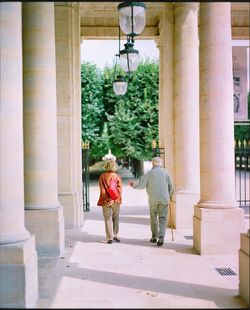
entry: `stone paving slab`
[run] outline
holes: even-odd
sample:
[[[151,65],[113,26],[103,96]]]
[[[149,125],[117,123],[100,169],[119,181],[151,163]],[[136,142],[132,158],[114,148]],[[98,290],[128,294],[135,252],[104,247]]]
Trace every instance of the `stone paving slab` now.
[[[150,237],[149,216],[145,191],[134,190],[124,183],[123,203],[121,207],[120,222],[120,243],[106,244],[104,223],[101,208],[96,206],[99,190],[97,184],[90,186],[90,212],[84,212],[85,219],[84,227],[79,230],[66,230],[66,249],[59,259],[39,258],[39,291],[40,297],[35,308],[86,308],[133,309],[160,308],[164,309],[177,308],[230,308],[234,309],[247,308],[246,304],[238,295],[239,280],[238,275],[238,255],[217,256],[199,255],[195,252],[192,246],[193,241],[184,237],[193,234],[190,230],[174,230],[174,241],[171,240],[171,232],[168,228],[165,241],[163,247],[158,247],[148,241]],[[237,276],[221,276],[214,268],[231,268]]]
[[[212,308],[231,309],[247,308],[246,304],[238,295],[239,278],[238,273],[238,255],[199,255],[193,250],[192,239],[186,239],[185,236],[192,236],[192,230],[174,230],[174,242],[171,238],[171,232],[168,227],[164,244],[161,248],[149,242],[150,234],[148,204],[145,190],[135,190],[127,185],[128,181],[134,177],[130,172],[123,168],[118,170],[123,180],[123,199],[120,216],[120,233],[121,243],[106,244],[104,222],[101,208],[96,206],[99,194],[98,176],[102,171],[96,172],[95,177],[91,179],[90,194],[90,212],[84,212],[84,227],[79,230],[66,230],[66,248],[61,258],[39,258],[39,287],[40,297],[35,308],[86,308],[133,309],[160,308],[164,309],[177,308]],[[237,274],[234,276],[221,276],[214,268],[230,268]],[[146,163],[146,172],[150,167],[150,163]]]

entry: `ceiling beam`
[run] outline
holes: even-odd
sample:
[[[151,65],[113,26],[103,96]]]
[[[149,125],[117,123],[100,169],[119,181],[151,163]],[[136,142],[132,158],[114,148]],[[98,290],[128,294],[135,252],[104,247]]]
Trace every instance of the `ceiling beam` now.
[[[119,34],[118,32],[118,28],[116,27],[86,27],[82,26],[81,29],[81,38],[84,39],[118,39]],[[249,27],[232,27],[232,39],[250,39],[249,34]],[[158,37],[159,36],[159,32],[158,27],[146,27],[142,34],[139,34],[141,35],[135,38],[137,39],[154,39]],[[126,40],[126,36],[122,33],[121,32],[121,38]]]
[[[250,38],[250,34],[249,27],[232,27],[232,39],[245,39],[249,40]]]
[[[118,27],[86,27],[82,26],[81,29],[81,39],[118,39],[119,34],[118,29]],[[154,39],[159,36],[159,34],[158,27],[146,27],[144,30],[136,39]],[[121,35],[121,39],[126,39],[126,37],[122,32]]]

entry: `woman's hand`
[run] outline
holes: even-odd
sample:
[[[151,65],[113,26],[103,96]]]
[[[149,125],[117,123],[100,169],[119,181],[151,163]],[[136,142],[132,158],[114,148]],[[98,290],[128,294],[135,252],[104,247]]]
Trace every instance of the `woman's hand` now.
[[[110,198],[109,198],[105,200],[105,205],[109,207],[114,204],[115,201]]]

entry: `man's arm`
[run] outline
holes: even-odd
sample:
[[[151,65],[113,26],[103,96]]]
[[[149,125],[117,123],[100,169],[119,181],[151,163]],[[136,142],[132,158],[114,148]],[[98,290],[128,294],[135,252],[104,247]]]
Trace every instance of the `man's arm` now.
[[[138,179],[138,181],[129,181],[129,185],[133,187],[135,189],[145,189],[148,181],[148,173],[146,173],[146,174]]]

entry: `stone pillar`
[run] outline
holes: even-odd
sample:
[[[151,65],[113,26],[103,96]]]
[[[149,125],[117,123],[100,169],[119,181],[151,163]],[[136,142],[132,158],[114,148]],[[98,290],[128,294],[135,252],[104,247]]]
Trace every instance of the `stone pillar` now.
[[[173,7],[172,3],[164,3],[165,7],[159,25],[159,37],[156,42],[159,48],[159,146],[165,148],[165,166],[174,180],[174,110],[174,83],[173,79],[174,73],[174,45],[173,12]]]
[[[75,2],[67,4],[59,2],[55,4],[55,18],[56,56],[57,88],[57,114],[58,136],[58,178],[59,200],[63,206],[65,221],[65,227],[70,229],[81,227],[83,223],[82,177],[81,146],[81,96],[80,55],[80,13],[79,3]]]
[[[200,174],[200,180],[201,184],[200,191],[200,200],[195,207],[194,214],[194,248],[201,254],[236,254],[240,247],[240,234],[244,229],[243,210],[237,207],[235,196],[234,155],[234,131],[233,108],[233,88],[232,65],[231,28],[230,3],[200,3]]]
[[[173,181],[175,184],[175,158],[174,135],[174,28],[173,3],[164,3],[164,10],[159,25],[159,37],[156,41],[159,49],[159,146],[164,148],[165,152],[165,167],[171,175]],[[170,218],[168,217],[167,225],[170,226]],[[175,215],[173,211],[173,219]]]
[[[239,253],[239,293],[241,297],[245,300],[248,305],[250,304],[249,292],[250,290],[249,284],[250,264],[250,258],[249,260],[250,252],[249,248],[250,246],[250,231],[249,228],[247,233],[242,233],[241,236],[241,245]]]
[[[40,256],[58,256],[64,250],[64,220],[62,208],[58,201],[57,158],[57,135],[56,112],[56,75],[55,52],[55,35],[54,2],[27,2],[23,4],[23,65],[24,89],[23,93],[24,99],[24,166],[25,188],[25,215],[27,228],[35,235],[37,244],[37,251]]]
[[[0,87],[1,91],[0,104],[0,218],[0,308],[28,308],[34,305],[38,297],[38,282],[37,255],[35,247],[35,238],[26,230],[24,222],[24,189],[23,166],[23,109],[22,88],[23,84],[22,73],[22,39],[21,2],[12,3],[2,2],[0,6]]]
[[[175,96],[174,100],[175,106],[175,129],[174,133],[175,139],[175,187],[176,193],[175,216],[175,224],[177,229],[192,229],[193,223],[194,206],[199,200],[200,175],[199,168],[199,66],[198,25],[198,3],[194,2],[180,2],[175,4],[174,13],[175,19],[175,44],[174,49],[175,57],[175,90],[174,92]]]

